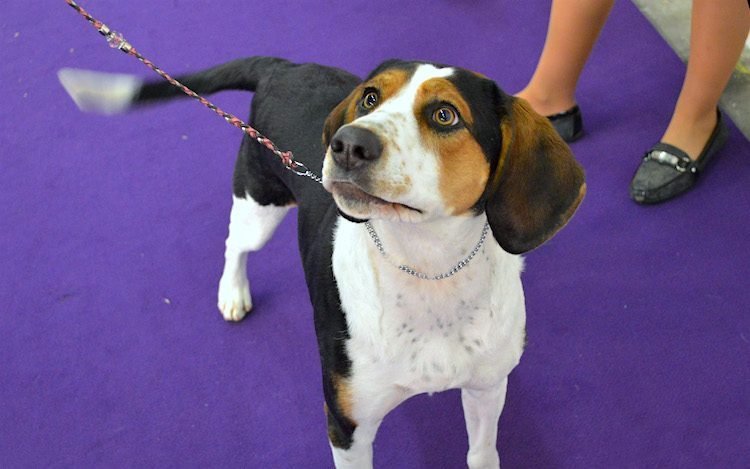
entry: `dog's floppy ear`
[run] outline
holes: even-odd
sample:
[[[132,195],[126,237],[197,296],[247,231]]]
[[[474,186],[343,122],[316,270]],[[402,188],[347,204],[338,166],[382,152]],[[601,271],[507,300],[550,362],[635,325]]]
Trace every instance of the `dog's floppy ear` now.
[[[498,164],[488,183],[486,212],[494,237],[503,249],[514,254],[519,254],[535,248],[553,236],[570,219],[584,196],[586,188],[583,170],[575,160],[569,148],[553,128],[548,119],[537,114],[524,99],[506,96],[501,105],[503,114],[500,123],[502,143]]]
[[[356,87],[353,91],[330,112],[324,124],[322,139],[324,147],[328,147],[331,139],[337,130],[345,124],[354,120],[356,108],[356,102],[362,93],[361,85]]]

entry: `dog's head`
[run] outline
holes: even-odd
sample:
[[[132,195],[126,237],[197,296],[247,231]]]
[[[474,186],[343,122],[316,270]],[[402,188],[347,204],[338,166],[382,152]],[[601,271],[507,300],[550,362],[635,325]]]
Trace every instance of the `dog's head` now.
[[[520,253],[533,249],[554,235],[571,217],[585,193],[584,174],[568,149],[546,118],[535,113],[526,102],[506,94],[491,80],[468,70],[418,62],[389,61],[380,66],[330,113],[322,138],[327,149],[323,170],[324,187],[331,192],[338,207],[346,217],[357,220],[379,218],[409,222],[418,222],[450,216],[476,216],[485,211],[495,239],[507,252]]]

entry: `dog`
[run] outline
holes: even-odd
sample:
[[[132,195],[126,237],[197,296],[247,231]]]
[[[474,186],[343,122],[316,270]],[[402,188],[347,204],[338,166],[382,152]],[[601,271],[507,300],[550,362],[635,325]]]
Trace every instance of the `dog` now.
[[[322,176],[322,185],[287,170],[269,150],[244,135],[234,169],[233,194],[223,273],[218,288],[218,308],[226,321],[239,321],[253,308],[246,271],[248,253],[260,249],[292,207],[297,207],[299,247],[312,306],[322,368],[328,436],[336,468],[372,467],[372,444],[380,422],[388,412],[413,395],[460,388],[469,442],[467,461],[469,468],[495,468],[500,465],[496,444],[498,420],[504,404],[509,373],[519,362],[525,344],[525,306],[521,279],[522,255],[550,238],[572,217],[586,190],[583,170],[547,119],[535,113],[526,102],[503,92],[490,78],[464,69],[426,62],[391,60],[379,65],[364,81],[344,70],[313,64],[296,64],[277,58],[252,56],[177,79],[202,95],[230,88],[253,91],[250,124],[264,132],[282,148],[294,150],[295,159]],[[133,77],[67,69],[60,72],[61,81],[81,109],[112,113],[177,96],[182,92],[166,82],[143,82]]]

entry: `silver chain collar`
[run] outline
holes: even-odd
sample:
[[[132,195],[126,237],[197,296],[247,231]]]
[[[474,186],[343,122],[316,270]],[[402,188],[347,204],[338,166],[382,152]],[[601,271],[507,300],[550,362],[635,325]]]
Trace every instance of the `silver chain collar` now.
[[[419,271],[405,264],[398,264],[393,263],[393,265],[403,272],[418,278],[425,280],[442,280],[451,277],[467,266],[476,255],[484,244],[489,228],[489,224],[485,223],[479,240],[468,256],[456,264],[446,272],[434,275],[430,275]],[[368,220],[365,224],[368,233],[378,250],[384,258],[390,261],[389,257],[386,253],[383,244],[371,223]]]

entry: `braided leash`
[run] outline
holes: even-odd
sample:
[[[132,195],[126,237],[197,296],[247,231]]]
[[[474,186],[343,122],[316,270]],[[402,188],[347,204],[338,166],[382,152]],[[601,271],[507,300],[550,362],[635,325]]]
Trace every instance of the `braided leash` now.
[[[322,183],[322,179],[310,170],[302,163],[294,160],[292,152],[280,150],[271,140],[237,117],[224,111],[214,104],[169,75],[141,54],[119,33],[110,29],[107,25],[93,17],[73,0],[64,1],[81,15],[106,39],[110,46],[136,58],[153,71],[191,97],[195,99],[229,123],[238,128],[260,144],[264,146],[278,156],[285,167],[300,176],[308,177],[318,183]]]

